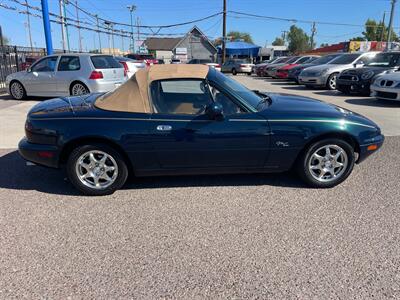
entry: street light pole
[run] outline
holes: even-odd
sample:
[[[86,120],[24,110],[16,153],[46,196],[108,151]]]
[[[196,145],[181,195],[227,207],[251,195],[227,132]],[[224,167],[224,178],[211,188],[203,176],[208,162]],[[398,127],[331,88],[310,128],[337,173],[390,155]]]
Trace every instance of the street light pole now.
[[[100,35],[99,20],[97,13],[95,16],[96,18],[96,22],[98,35],[99,47],[99,53],[102,53],[101,39]]]
[[[133,11],[137,10],[136,9],[136,6],[132,4],[133,5],[128,5],[127,7],[130,12],[131,31],[131,47],[130,47],[133,54],[135,51],[134,39],[133,28]]]
[[[79,11],[78,6],[78,2],[79,1],[75,0],[76,13],[77,21],[78,32],[79,46],[79,52],[82,52],[82,42],[80,28]]]
[[[61,21],[61,30],[62,40],[63,52],[65,53],[67,46],[66,47],[65,30],[64,22],[63,5],[64,0],[59,0],[60,17]]]
[[[395,8],[397,0],[392,0],[391,5],[392,5],[391,10],[389,23],[388,34],[387,45],[388,43],[387,49],[390,50],[391,50],[391,41],[392,33],[393,21]]]

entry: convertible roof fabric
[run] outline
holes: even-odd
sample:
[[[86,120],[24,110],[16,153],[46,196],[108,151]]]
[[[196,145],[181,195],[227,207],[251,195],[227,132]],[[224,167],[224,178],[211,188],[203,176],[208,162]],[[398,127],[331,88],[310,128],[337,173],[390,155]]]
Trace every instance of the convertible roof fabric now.
[[[155,65],[148,68],[139,70],[132,77],[119,87],[112,91],[103,95],[96,100],[94,104],[97,107],[104,110],[126,112],[149,113],[153,111],[149,99],[148,88],[151,82],[158,80],[184,78],[205,79],[209,70],[209,67],[205,65],[189,65],[172,64],[168,65]]]

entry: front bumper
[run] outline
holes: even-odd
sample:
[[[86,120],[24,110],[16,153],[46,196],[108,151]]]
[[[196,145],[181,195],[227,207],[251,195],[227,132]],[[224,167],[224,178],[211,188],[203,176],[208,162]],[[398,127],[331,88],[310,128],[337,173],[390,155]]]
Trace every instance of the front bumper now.
[[[308,76],[300,75],[298,78],[300,84],[304,85],[317,86],[325,86],[327,81],[327,76]]]
[[[345,80],[338,78],[336,82],[336,89],[340,91],[352,92],[360,94],[370,94],[370,88],[371,82],[369,81],[357,81]]]
[[[40,165],[53,168],[59,168],[59,160],[60,152],[57,146],[53,145],[49,145],[35,144],[31,143],[24,137],[19,143],[18,147],[19,153],[24,159],[30,162]]]
[[[384,135],[380,134],[367,143],[362,145],[360,145],[360,151],[357,163],[361,163],[363,161],[372,154],[376,152],[381,148],[383,144],[385,139]],[[375,145],[378,147],[374,150],[370,150],[367,148],[374,145]]]
[[[287,79],[288,77],[288,72],[286,71],[277,71],[276,73],[276,77],[280,79]]]
[[[390,88],[384,87],[380,87],[375,85],[371,85],[370,90],[371,88],[371,96],[376,98],[379,99],[396,101],[400,101],[400,89]]]

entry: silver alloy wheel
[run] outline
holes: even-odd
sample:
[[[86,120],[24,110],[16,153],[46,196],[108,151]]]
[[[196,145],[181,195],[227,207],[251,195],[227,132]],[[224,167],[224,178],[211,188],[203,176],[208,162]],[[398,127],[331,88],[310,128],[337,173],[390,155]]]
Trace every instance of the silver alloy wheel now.
[[[318,149],[311,155],[308,163],[308,167],[311,174],[313,178],[321,182],[330,182],[339,178],[344,174],[347,168],[348,162],[348,157],[346,151],[338,145],[331,145],[333,144],[323,146]]]
[[[332,76],[330,76],[328,84],[331,89],[334,90],[336,89],[336,83],[337,75],[335,74]]]
[[[102,151],[98,150],[91,150],[86,152],[79,157],[75,165],[76,175],[81,182],[82,183],[87,186],[94,189],[101,190],[106,188],[113,184],[117,178],[118,174],[118,166],[114,158],[110,155]]]
[[[12,96],[16,99],[22,99],[24,95],[24,91],[23,87],[20,83],[15,81],[15,82],[12,83],[10,89]]]
[[[83,84],[77,83],[73,85],[71,93],[73,96],[77,96],[87,94],[89,93],[87,89]]]

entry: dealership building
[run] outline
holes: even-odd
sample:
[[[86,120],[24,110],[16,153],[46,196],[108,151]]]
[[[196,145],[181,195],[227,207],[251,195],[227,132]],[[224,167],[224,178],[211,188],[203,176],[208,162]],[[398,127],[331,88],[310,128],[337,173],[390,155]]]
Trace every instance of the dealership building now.
[[[171,59],[180,59],[182,63],[194,58],[197,59],[209,59],[216,61],[217,49],[209,39],[203,34],[199,28],[195,26],[183,37],[169,38],[162,38],[154,37],[148,38],[144,41],[143,46],[158,59],[163,59],[166,63],[170,63]]]

